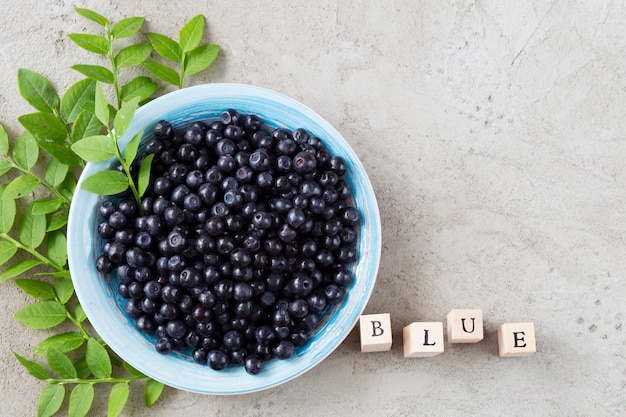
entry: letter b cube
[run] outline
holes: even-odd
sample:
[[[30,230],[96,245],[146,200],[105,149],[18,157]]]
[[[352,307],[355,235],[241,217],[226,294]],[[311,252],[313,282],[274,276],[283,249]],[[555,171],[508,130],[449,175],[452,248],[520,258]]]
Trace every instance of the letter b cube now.
[[[360,318],[360,330],[361,350],[363,353],[374,352],[381,352],[391,350],[392,342],[392,335],[390,315],[389,313],[380,313],[382,314],[362,315]]]

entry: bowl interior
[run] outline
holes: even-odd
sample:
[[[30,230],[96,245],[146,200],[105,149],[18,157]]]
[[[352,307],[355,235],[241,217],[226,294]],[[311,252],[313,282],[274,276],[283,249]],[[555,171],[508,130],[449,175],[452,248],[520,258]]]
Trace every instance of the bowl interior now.
[[[97,209],[102,197],[79,189],[82,180],[93,173],[110,167],[114,161],[87,164],[81,176],[70,210],[68,229],[68,248],[69,264],[77,296],[95,330],[112,349],[129,364],[148,376],[178,389],[207,394],[237,394],[257,391],[281,384],[312,368],[332,352],[343,340],[354,326],[367,303],[375,282],[380,256],[381,234],[378,208],[371,184],[359,160],[348,144],[332,126],[309,108],[283,95],[261,88],[235,84],[213,84],[187,88],[163,96],[145,105],[138,110],[128,130],[120,142],[122,147],[138,132],[144,130],[146,138],[160,119],[168,120],[177,128],[198,120],[217,120],[224,109],[233,108],[242,113],[253,113],[275,127],[281,126],[289,129],[304,128],[310,133],[321,138],[332,154],[342,156],[347,162],[346,178],[352,188],[355,206],[359,209],[362,219],[359,228],[358,259],[354,267],[355,277],[344,300],[325,315],[323,323],[304,346],[290,360],[269,360],[259,375],[249,376],[242,367],[230,367],[222,371],[216,371],[194,362],[188,351],[165,355],[159,354],[154,347],[154,339],[136,330],[133,320],[126,316],[123,308],[125,301],[117,292],[118,279],[114,272],[106,276],[95,270],[95,259],[102,242],[96,231],[98,219]]]

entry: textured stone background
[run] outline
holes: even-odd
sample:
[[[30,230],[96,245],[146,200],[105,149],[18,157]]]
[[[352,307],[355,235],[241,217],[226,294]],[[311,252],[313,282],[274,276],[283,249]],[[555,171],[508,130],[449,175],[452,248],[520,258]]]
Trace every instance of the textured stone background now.
[[[239,0],[219,1],[4,0],[0,11],[0,121],[14,138],[21,130],[16,117],[31,110],[17,93],[16,72],[21,66],[42,73],[62,91],[80,77],[68,67],[77,62],[95,62],[67,39],[68,32],[93,32],[96,26],[74,14],[74,6],[91,7],[115,21],[135,14],[147,17],[146,28],[174,36],[185,21],[200,12],[206,15],[209,29],[206,40],[222,44],[223,51],[212,70],[190,80],[192,84],[220,82],[248,83],[276,90],[309,105],[338,128],[360,156],[379,197],[383,228],[383,251],[377,285],[365,312],[391,312],[395,345],[389,353],[360,354],[358,331],[353,331],[340,348],[319,366],[288,384],[260,393],[235,397],[212,397],[168,390],[149,412],[143,405],[140,389],[133,390],[124,416],[214,415],[219,416],[369,415],[616,416],[626,413],[626,373],[624,315],[626,256],[626,135],[625,1],[387,1],[247,2]],[[11,352],[27,355],[43,333],[25,329],[11,317],[28,300],[10,281],[0,286],[3,313],[0,317],[0,416],[33,416],[42,384],[26,374]],[[479,344],[470,346],[447,345],[445,354],[431,359],[403,359],[401,328],[412,321],[443,321],[450,308],[483,308],[487,338]],[[498,359],[494,329],[505,321],[535,321],[539,353],[527,358]],[[106,415],[106,391],[99,390],[93,417]]]

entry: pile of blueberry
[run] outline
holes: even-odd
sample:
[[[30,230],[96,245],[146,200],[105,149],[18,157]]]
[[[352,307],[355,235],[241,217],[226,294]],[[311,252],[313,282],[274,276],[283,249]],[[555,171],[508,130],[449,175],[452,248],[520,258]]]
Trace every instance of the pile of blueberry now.
[[[115,271],[119,279],[119,293],[126,299],[125,312],[136,321],[137,330],[156,335],[156,351],[163,353],[190,349],[194,360],[219,371],[229,365],[243,365],[249,374],[258,374],[270,358],[285,359],[306,343],[326,309],[342,300],[353,278],[352,268],[357,258],[356,242],[360,215],[353,205],[351,190],[345,179],[346,163],[341,157],[331,155],[321,139],[301,129],[269,128],[255,114],[244,115],[229,109],[216,121],[198,121],[184,129],[175,129],[167,120],[157,123],[144,151],[154,154],[150,184],[139,205],[128,196],[105,199],[98,209],[103,218],[97,232],[105,241],[96,266],[103,273]]]

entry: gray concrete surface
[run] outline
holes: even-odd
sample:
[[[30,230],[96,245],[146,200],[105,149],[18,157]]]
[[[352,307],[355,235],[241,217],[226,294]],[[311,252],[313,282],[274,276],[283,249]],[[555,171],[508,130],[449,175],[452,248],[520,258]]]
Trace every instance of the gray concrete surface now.
[[[289,383],[261,393],[232,397],[213,397],[168,390],[150,411],[143,406],[140,389],[133,389],[124,416],[214,415],[219,416],[322,416],[337,414],[348,416],[626,416],[626,374],[624,314],[626,257],[626,46],[624,1],[388,1],[246,2],[239,0],[219,1],[3,0],[0,13],[0,121],[14,137],[21,131],[16,117],[31,110],[17,93],[16,71],[23,67],[45,74],[61,91],[80,77],[68,67],[94,58],[74,47],[66,34],[95,29],[72,11],[75,6],[91,7],[115,21],[135,14],[147,17],[147,29],[175,36],[182,23],[199,12],[207,15],[208,40],[222,44],[223,52],[212,70],[190,80],[192,84],[215,82],[249,83],[282,92],[312,107],[339,129],[360,156],[378,194],[383,226],[383,251],[377,285],[365,313],[391,313],[395,341],[390,353],[360,354],[358,333],[355,329],[337,351],[313,370]],[[28,300],[11,282],[0,286],[3,313],[0,317],[0,416],[33,416],[42,383],[25,374],[11,352],[28,356],[43,332],[24,329],[11,315]],[[443,321],[450,308],[482,308],[485,319],[486,339],[474,346],[447,345],[445,353],[432,359],[403,359],[401,328],[413,321]],[[537,331],[538,353],[526,358],[498,359],[495,330],[501,322],[534,321]],[[106,415],[106,390],[99,390],[92,416]]]

